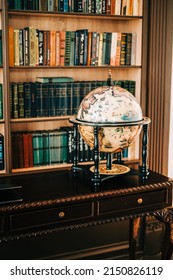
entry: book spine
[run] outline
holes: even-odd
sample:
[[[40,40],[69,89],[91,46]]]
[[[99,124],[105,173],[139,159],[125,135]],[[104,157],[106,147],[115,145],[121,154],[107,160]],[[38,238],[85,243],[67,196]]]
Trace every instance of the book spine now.
[[[60,66],[64,66],[65,62],[65,47],[66,33],[65,31],[60,31]]]
[[[131,57],[132,43],[132,33],[126,33],[126,49],[125,64],[127,65],[131,65]]]
[[[23,35],[24,45],[23,43],[24,49],[24,64],[25,66],[29,66],[29,28],[27,27],[26,28],[25,27],[23,31]]]
[[[56,64],[56,56],[55,52],[56,48],[56,41],[55,36],[56,38],[56,32],[55,30],[51,30],[50,33],[50,66],[55,66]]]
[[[91,65],[94,66],[96,65],[96,61],[97,47],[97,32],[92,32],[91,45]]]
[[[9,27],[9,32],[8,36],[9,44],[9,66],[12,67],[14,66],[14,27]]]
[[[31,100],[31,117],[37,117],[37,98],[36,87],[36,83],[32,82],[30,82],[30,86]]]
[[[48,165],[50,164],[50,160],[49,145],[49,135],[48,131],[43,131],[42,135],[43,143],[43,161],[44,165]]]
[[[14,64],[15,66],[19,66],[19,29],[14,29]]]
[[[12,117],[15,119],[19,117],[18,104],[18,87],[17,83],[13,83],[12,86]]]
[[[68,82],[67,85],[67,115],[72,115],[73,111],[73,84],[72,82]]]
[[[68,108],[67,107],[67,83],[59,83],[59,115],[67,115]]]
[[[106,65],[110,65],[110,58],[111,48],[112,34],[111,32],[107,32],[106,35],[106,48],[105,63]]]
[[[66,31],[65,42],[65,55],[64,62],[65,66],[69,66],[70,65],[70,61],[71,45],[71,31]]]
[[[70,42],[70,65],[73,66],[74,66],[74,62],[75,50],[75,32],[73,31],[71,31]]]
[[[24,88],[24,117],[26,118],[30,118],[31,116],[31,98],[30,83],[28,82],[24,82],[24,86],[23,84]]]
[[[17,84],[18,90],[18,117],[20,118],[24,118],[24,88],[23,83],[19,83]]]
[[[88,35],[88,30],[84,29],[86,30],[81,30],[79,33],[79,65],[87,65],[87,51]]]
[[[120,65],[120,61],[121,47],[121,32],[118,32],[117,34],[117,38],[116,53],[115,62],[115,66],[119,66]]]
[[[126,61],[126,33],[122,33],[121,38],[121,43],[120,58],[120,65],[125,65]]]
[[[38,30],[38,57],[39,55],[38,59],[38,63],[39,65],[43,65],[43,57],[44,53],[43,48],[44,40],[43,36],[43,32],[42,30]]]
[[[132,34],[132,39],[131,54],[131,65],[136,65],[136,47],[137,39],[137,35],[134,31]]]
[[[57,67],[58,66],[60,65],[60,32],[58,31],[56,31],[56,63],[55,61]]]
[[[1,133],[0,136],[0,170],[4,170],[4,137]]]
[[[56,96],[55,83],[49,83],[48,86],[49,98],[48,96],[49,100],[49,116],[56,116]]]
[[[29,145],[28,140],[28,135],[27,133],[23,133],[22,135],[23,139],[23,166],[24,168],[28,168],[29,166],[29,148],[28,143]]]

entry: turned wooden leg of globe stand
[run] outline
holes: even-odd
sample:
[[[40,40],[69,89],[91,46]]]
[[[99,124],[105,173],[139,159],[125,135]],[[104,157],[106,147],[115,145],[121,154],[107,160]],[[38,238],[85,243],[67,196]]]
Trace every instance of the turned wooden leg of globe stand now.
[[[130,219],[129,232],[129,258],[130,260],[134,260],[135,259],[136,247],[136,246],[138,235],[139,226],[140,222],[140,217],[136,218],[132,218]]]
[[[162,259],[165,260],[170,260],[173,253],[173,207],[169,207],[158,211],[155,211],[153,214],[156,219],[165,224],[165,229],[163,241],[162,246]]]
[[[148,169],[147,159],[148,153],[147,149],[148,141],[148,124],[144,125],[143,124],[143,129],[142,146],[142,163],[141,170],[142,176],[142,180],[147,180],[149,172]]]
[[[94,163],[95,167],[94,172],[94,178],[93,176],[92,180],[94,183],[94,187],[95,191],[97,191],[99,187],[100,183],[100,179],[99,164],[100,161],[99,146],[98,129],[98,127],[94,127]]]

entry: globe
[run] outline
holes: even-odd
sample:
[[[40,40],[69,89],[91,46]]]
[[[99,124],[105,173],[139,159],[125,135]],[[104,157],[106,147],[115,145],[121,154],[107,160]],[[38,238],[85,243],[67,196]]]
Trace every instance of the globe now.
[[[94,148],[94,125],[98,126],[99,149],[101,152],[114,153],[119,152],[133,144],[140,133],[142,126],[137,123],[142,121],[143,117],[141,108],[137,100],[130,92],[125,89],[118,86],[103,86],[95,89],[85,96],[80,105],[77,114],[76,120],[80,123],[78,126],[79,131],[84,141],[92,148]]]

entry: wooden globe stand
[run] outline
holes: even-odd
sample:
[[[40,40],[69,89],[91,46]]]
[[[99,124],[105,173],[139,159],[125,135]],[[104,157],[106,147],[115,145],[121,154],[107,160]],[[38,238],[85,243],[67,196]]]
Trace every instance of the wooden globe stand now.
[[[75,118],[71,118],[69,122],[73,123],[74,129],[74,151],[73,164],[72,168],[75,173],[79,169],[78,164],[78,125],[92,126],[93,127],[94,137],[94,167],[92,167],[93,176],[92,180],[94,184],[95,189],[97,189],[100,185],[100,183],[106,179],[111,178],[118,175],[118,173],[113,174],[112,170],[112,166],[116,167],[112,164],[112,155],[111,153],[107,153],[107,159],[106,166],[105,170],[107,170],[107,172],[105,171],[104,175],[109,175],[101,179],[100,164],[99,138],[99,127],[109,127],[132,126],[142,126],[143,128],[142,143],[142,164],[140,167],[141,170],[138,173],[142,180],[146,180],[148,177],[149,172],[147,162],[147,156],[148,134],[148,128],[149,124],[151,121],[148,117],[144,117],[142,121],[131,122],[125,123],[126,122],[113,124],[111,123],[93,123],[80,121]],[[118,153],[116,164],[121,165],[122,165],[121,153]],[[119,174],[123,174],[122,172],[120,173],[119,171]]]

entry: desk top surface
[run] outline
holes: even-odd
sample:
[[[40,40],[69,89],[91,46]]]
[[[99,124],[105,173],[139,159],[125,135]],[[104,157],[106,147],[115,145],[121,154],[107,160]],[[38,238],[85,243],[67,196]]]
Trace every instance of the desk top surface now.
[[[154,172],[150,171],[148,178],[145,182],[142,181],[137,171],[134,175],[133,169],[128,173],[122,175],[114,176],[113,178],[107,179],[100,184],[99,189],[95,192],[93,182],[91,181],[93,174],[89,169],[90,166],[86,166],[80,170],[78,170],[76,174],[71,170],[61,170],[49,172],[43,172],[32,174],[26,174],[7,177],[2,177],[0,184],[1,191],[0,189],[1,196],[4,191],[5,187],[14,186],[21,186],[21,189],[18,190],[22,198],[22,203],[29,203],[35,201],[45,201],[59,199],[65,199],[79,197],[85,198],[102,196],[107,195],[115,195],[121,193],[126,193],[142,191],[152,190],[152,188],[163,188],[164,186],[168,186],[172,189],[172,179]],[[10,203],[2,203],[1,207],[5,206]],[[105,178],[107,176],[101,176],[101,179]],[[7,193],[8,196],[8,190]]]

